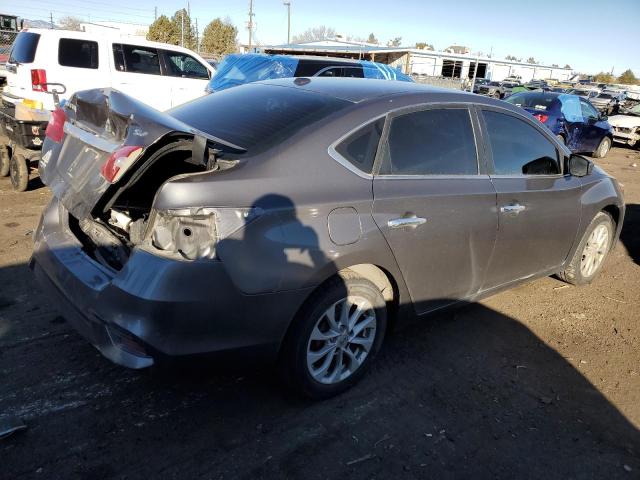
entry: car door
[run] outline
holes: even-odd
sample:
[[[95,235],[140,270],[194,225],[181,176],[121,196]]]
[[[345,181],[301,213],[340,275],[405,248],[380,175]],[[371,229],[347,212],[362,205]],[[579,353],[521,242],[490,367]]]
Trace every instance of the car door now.
[[[372,212],[375,221],[385,237],[402,272],[417,312],[422,313],[474,295],[482,285],[497,232],[496,194],[477,149],[475,141],[478,125],[470,110],[464,105],[441,105],[400,111],[390,115],[378,161],[378,171],[373,180],[374,199]]]
[[[584,121],[580,137],[580,149],[577,151],[586,152],[592,152],[596,150],[600,143],[604,134],[604,130],[602,127],[602,122],[600,120],[600,115],[596,108],[592,106],[589,102],[583,99],[580,99],[580,105]]]
[[[210,78],[210,73],[209,69],[194,57],[188,54],[181,52],[166,50],[161,50],[165,68],[166,76],[170,79],[171,89],[171,106],[173,107],[187,102],[204,95],[206,87]]]
[[[112,71],[112,86],[126,94],[130,95],[155,108],[162,111],[171,108],[171,82],[169,77],[162,75],[162,67],[160,57],[160,53],[157,48],[130,44],[113,43],[112,48],[114,65]]]
[[[482,116],[487,146],[492,163],[491,179],[497,193],[498,218],[499,230],[495,248],[483,290],[498,286],[556,268],[564,262],[575,239],[581,212],[580,203],[581,183],[579,179],[562,172],[562,154],[551,139],[549,134],[529,120],[510,111],[483,107]]]

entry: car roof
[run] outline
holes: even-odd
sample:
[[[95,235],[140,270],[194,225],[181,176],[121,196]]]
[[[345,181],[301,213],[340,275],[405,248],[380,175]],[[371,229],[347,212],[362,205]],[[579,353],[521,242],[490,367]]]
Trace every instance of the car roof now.
[[[454,97],[458,99],[463,95],[467,101],[474,101],[483,97],[460,91],[428,86],[419,83],[396,81],[342,77],[300,77],[296,78],[286,78],[254,82],[254,84],[270,85],[293,88],[326,95],[355,103],[363,102],[370,99],[393,95],[408,94],[428,94]]]
[[[170,44],[150,41],[138,36],[122,34],[118,31],[103,31],[96,33],[89,33],[81,31],[58,29],[25,28],[21,31],[35,33],[49,37],[61,38],[82,39],[95,40],[93,41],[108,40],[128,44],[172,50],[193,55],[198,55],[194,52],[186,48]]]

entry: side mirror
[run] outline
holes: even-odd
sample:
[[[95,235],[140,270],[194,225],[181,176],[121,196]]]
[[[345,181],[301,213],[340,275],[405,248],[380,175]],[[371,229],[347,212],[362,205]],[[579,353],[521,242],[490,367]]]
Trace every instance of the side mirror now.
[[[593,162],[582,156],[574,154],[573,153],[569,159],[569,173],[573,176],[579,177],[583,177],[591,174],[594,165]]]
[[[601,113],[598,120],[601,121],[606,121],[608,120],[608,116],[606,114],[602,113]]]

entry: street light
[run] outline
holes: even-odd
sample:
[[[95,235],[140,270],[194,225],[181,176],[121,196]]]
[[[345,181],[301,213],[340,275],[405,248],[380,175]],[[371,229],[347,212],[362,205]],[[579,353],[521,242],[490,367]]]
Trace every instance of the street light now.
[[[291,3],[292,2],[284,0],[286,1],[283,1],[283,5],[287,7],[288,22],[287,37],[287,44],[290,44],[290,29],[291,21],[290,23],[291,17]]]

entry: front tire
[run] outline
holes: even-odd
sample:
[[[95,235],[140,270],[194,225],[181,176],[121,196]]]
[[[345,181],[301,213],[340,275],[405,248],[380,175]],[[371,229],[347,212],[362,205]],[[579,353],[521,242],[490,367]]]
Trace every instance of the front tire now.
[[[604,137],[601,141],[598,147],[594,153],[593,152],[593,157],[596,158],[604,158],[607,154],[609,151],[611,147],[611,139],[608,137]]]
[[[591,283],[600,271],[610,250],[613,241],[615,229],[613,220],[609,214],[605,212],[599,212],[594,218],[586,230],[580,243],[571,261],[565,270],[557,275],[566,282],[575,285],[582,285]]]
[[[386,304],[381,292],[372,282],[349,270],[345,270],[314,292],[299,312],[285,339],[279,361],[279,368],[281,376],[289,388],[302,395],[314,399],[324,399],[337,395],[357,383],[366,372],[382,345],[387,325],[387,313]]]
[[[22,154],[14,153],[11,158],[10,163],[10,176],[12,185],[15,191],[22,192],[26,190],[27,188],[29,177],[29,168],[27,160]]]

